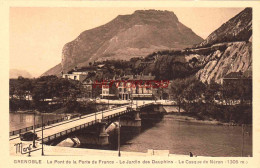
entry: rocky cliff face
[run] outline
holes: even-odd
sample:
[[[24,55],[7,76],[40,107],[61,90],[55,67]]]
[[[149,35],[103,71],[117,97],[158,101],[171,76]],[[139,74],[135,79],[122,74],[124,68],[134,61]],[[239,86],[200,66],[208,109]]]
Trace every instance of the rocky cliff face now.
[[[204,40],[193,32],[193,31],[181,23],[173,12],[152,10],[139,10],[130,15],[120,15],[110,22],[102,26],[82,32],[75,40],[66,44],[63,49],[62,54],[62,60],[61,64],[63,72],[67,72],[68,71],[76,66],[80,67],[88,65],[88,63],[98,60],[115,59],[129,60],[130,58],[135,57],[145,56],[154,51],[168,49],[181,49],[189,47]],[[47,72],[46,74],[51,74]]]
[[[177,51],[159,52],[152,55],[153,59],[153,64],[147,64],[143,71],[148,72],[153,72],[157,77],[165,79],[183,78],[192,75],[197,76],[201,81],[210,83],[212,80],[219,83],[224,76],[231,72],[252,72],[252,8],[247,8],[231,19],[214,32],[205,40],[193,48]]]
[[[224,24],[201,43],[196,47],[215,46],[220,45],[225,46],[225,50],[218,50],[204,57],[205,62],[205,66],[196,73],[196,75],[200,80],[209,82],[213,80],[219,83],[223,77],[227,74],[231,72],[252,72],[252,8],[246,8],[241,12],[237,15]]]
[[[215,81],[219,83],[224,76],[231,72],[237,72],[241,71],[242,72],[251,71],[252,69],[252,46],[251,42],[247,42],[243,41],[244,42],[234,42],[226,44],[227,49],[220,51],[222,50],[217,50],[211,54],[205,57],[205,66],[196,73],[196,75],[201,81],[206,82]]]
[[[250,39],[252,32],[252,8],[246,8],[241,12],[222,25],[218,29],[213,32],[202,42],[194,46],[197,48],[200,47],[208,47],[215,44],[225,42],[247,41]]]

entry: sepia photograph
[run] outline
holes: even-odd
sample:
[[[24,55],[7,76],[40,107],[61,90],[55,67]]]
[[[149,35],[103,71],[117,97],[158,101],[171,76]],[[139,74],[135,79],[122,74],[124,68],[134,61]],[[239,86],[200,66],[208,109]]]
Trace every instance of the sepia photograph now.
[[[9,114],[4,111],[9,117],[9,155],[22,157],[67,156],[96,156],[100,158],[109,156],[122,157],[161,156],[168,158],[162,162],[167,164],[176,163],[170,158],[183,157],[253,157],[253,103],[252,99],[253,71],[252,65],[253,29],[253,7],[247,7],[25,7],[11,6],[9,10]]]

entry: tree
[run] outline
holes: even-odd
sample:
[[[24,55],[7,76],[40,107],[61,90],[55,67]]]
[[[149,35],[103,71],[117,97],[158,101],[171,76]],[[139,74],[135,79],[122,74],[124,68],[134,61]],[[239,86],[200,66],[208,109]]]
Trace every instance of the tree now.
[[[50,107],[46,101],[46,99],[51,99],[49,100],[54,101],[57,103],[58,101],[61,102],[66,105],[70,102],[75,102],[80,94],[82,89],[82,87],[79,81],[70,80],[56,77],[57,76],[45,76],[40,78],[39,78],[34,82],[33,97],[34,104],[36,109],[40,110],[45,111]]]
[[[20,76],[18,79],[10,79],[9,89],[10,103],[10,108],[11,110],[24,109],[30,109],[31,106],[30,97],[33,86],[32,85],[33,80],[32,79],[24,78]]]
[[[221,85],[213,81],[211,81],[210,84],[207,84],[206,82],[206,87],[204,95],[204,99],[206,103],[214,103],[214,102],[216,98],[220,99],[219,95],[220,96],[221,89]]]
[[[205,88],[205,84],[204,84],[200,81],[196,79],[193,79],[189,81],[188,85],[186,85],[186,87],[183,92],[184,97],[187,101],[192,102],[199,102],[197,101],[201,100],[203,94],[206,87]]]
[[[191,79],[177,79],[173,81],[171,85],[171,92],[170,94],[173,99],[176,100],[179,107],[179,113],[180,111],[180,107],[184,100],[184,91],[187,87],[189,84],[189,80]]]

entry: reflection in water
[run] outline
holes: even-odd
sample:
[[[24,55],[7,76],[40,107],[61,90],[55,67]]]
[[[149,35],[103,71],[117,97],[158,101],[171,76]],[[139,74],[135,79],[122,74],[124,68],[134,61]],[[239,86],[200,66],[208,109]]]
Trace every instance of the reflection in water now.
[[[34,115],[32,114],[13,113],[9,113],[9,120],[10,122],[9,127],[10,131],[12,131],[27,127],[33,125],[33,121]],[[44,122],[51,121],[53,120],[62,118],[62,115],[58,114],[57,115],[49,114],[44,114]],[[37,124],[41,123],[41,117],[40,115],[36,115],[35,118],[35,123]]]

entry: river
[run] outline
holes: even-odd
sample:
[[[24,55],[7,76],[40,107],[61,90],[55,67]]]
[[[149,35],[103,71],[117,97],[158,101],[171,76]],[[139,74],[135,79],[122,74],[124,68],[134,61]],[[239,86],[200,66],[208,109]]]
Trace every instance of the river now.
[[[147,149],[162,150],[169,150],[171,154],[175,154],[188,155],[191,151],[194,155],[203,156],[219,156],[223,157],[232,156],[241,156],[243,138],[242,133],[242,126],[232,126],[210,125],[198,123],[194,123],[183,121],[179,121],[175,120],[174,116],[166,115],[161,120],[151,119],[147,119],[142,122],[142,128],[141,133],[127,140],[122,142],[121,150],[124,151],[147,152]],[[33,114],[16,114],[10,113],[10,130],[14,130],[33,125]],[[243,156],[252,156],[252,133],[250,129],[246,129],[244,136],[244,141]],[[46,121],[61,118],[61,115],[45,115],[44,120]],[[41,117],[36,115],[36,123],[41,123]]]
[[[10,131],[13,131],[18,130],[22,128],[28,127],[33,125],[34,116],[33,114],[17,113],[9,113],[9,127]],[[52,121],[53,120],[63,118],[61,117],[65,115],[59,114],[44,114],[44,115],[43,119],[44,123],[48,121]],[[36,124],[40,124],[41,122],[41,115],[35,115],[35,122]]]
[[[132,139],[126,142],[121,148],[122,151],[126,151],[147,152],[147,149],[164,150],[169,150],[171,154],[177,154],[188,155],[191,151],[194,155],[203,156],[212,156],[216,157],[219,156],[223,157],[232,156],[241,156],[243,138],[242,140],[242,126],[232,126],[210,125],[198,123],[194,123],[183,121],[178,121],[174,119],[174,116],[168,116],[170,115],[162,117],[164,118],[160,121],[154,120],[149,120],[143,123],[143,131],[138,135]],[[252,156],[252,134],[250,130],[246,129],[244,136],[244,143],[243,156]],[[153,126],[147,129],[146,126],[153,122],[154,124]]]

